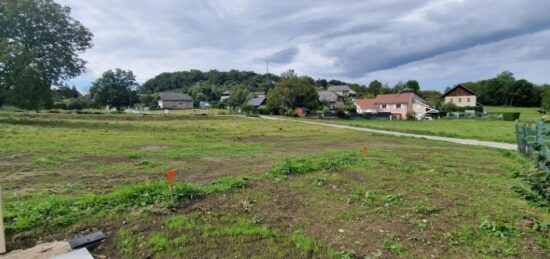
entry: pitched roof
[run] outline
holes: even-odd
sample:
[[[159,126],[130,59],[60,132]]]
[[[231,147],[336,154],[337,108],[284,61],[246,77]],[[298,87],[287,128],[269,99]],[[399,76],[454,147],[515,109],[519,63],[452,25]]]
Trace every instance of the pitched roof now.
[[[249,100],[247,104],[251,106],[262,106],[260,105],[264,104],[266,98],[264,97],[256,97],[258,98],[253,98],[250,100]]]
[[[408,103],[411,101],[414,94],[409,92],[404,92],[406,93],[392,94],[381,94],[376,96],[375,101],[376,104],[383,103]]]
[[[318,91],[319,99],[319,101],[324,102],[324,101],[329,102],[337,102],[339,96],[332,91],[322,90],[320,91]]]
[[[466,87],[460,84],[457,85],[442,95],[441,98],[443,98],[449,94],[453,92],[459,88],[461,88],[465,91],[473,95],[477,96],[477,94],[476,94],[472,91]]]
[[[329,85],[327,88],[327,90],[335,92],[338,92],[349,91],[349,92],[354,94],[355,92],[347,85]]]
[[[412,92],[401,92],[403,93],[393,94],[383,94],[379,95],[374,99],[376,104],[398,103],[420,102],[426,104],[426,101]]]
[[[376,109],[375,101],[374,97],[373,99],[359,99],[355,100],[355,104],[361,108],[362,109]]]
[[[193,98],[190,96],[186,94],[174,92],[161,92],[159,98],[160,100],[167,101],[193,101]]]

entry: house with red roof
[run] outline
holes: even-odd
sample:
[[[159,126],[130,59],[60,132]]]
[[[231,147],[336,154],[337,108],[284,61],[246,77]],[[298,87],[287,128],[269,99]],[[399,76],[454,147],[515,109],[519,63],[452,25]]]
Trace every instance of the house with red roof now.
[[[386,113],[391,114],[391,119],[406,119],[407,112],[414,111],[417,119],[422,119],[429,111],[433,111],[424,99],[423,99],[411,91],[405,90],[397,94],[381,94],[372,99],[356,99],[355,104],[357,109],[357,113],[361,114],[370,113]]]

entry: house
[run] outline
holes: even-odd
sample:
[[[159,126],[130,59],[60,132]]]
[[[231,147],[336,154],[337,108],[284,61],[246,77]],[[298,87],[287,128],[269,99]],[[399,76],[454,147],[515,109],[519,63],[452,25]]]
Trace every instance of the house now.
[[[193,108],[193,98],[190,96],[186,94],[173,92],[162,92],[158,98],[157,97],[157,101],[159,108],[164,109],[188,109]]]
[[[411,91],[405,90],[397,94],[382,94],[373,99],[364,99],[356,100],[355,103],[358,113],[386,113],[391,114],[391,119],[406,119],[407,112],[414,111],[417,119],[422,119],[428,111],[432,110],[425,100],[424,100]]]
[[[444,94],[443,94],[441,98],[444,98],[444,103],[453,103],[458,106],[461,107],[472,107],[477,106],[477,95],[472,91],[462,85],[459,84]]]
[[[376,108],[375,99],[357,99],[356,101],[355,99],[355,104],[357,113],[361,114],[368,113],[376,113],[377,109]]]
[[[344,97],[346,97],[355,96],[356,92],[351,89],[348,85],[329,85],[327,88],[327,90],[333,92],[339,96]]]
[[[303,118],[304,117],[308,116],[310,114],[310,110],[308,108],[302,107],[297,107],[293,110],[293,114],[297,117]]]
[[[220,102],[222,102],[230,97],[231,93],[229,90],[224,91],[221,95],[220,100]]]
[[[257,92],[253,92],[253,94],[254,96],[260,98],[258,97],[262,97],[266,98],[266,92],[264,91],[255,91]]]
[[[339,96],[335,92],[326,90],[318,90],[319,100],[322,103],[327,103],[329,109],[332,110],[336,109],[336,108],[344,106],[344,102],[343,97]]]
[[[253,98],[247,102],[247,105],[256,108],[260,108],[265,105],[266,99],[265,97],[255,97],[257,98]]]

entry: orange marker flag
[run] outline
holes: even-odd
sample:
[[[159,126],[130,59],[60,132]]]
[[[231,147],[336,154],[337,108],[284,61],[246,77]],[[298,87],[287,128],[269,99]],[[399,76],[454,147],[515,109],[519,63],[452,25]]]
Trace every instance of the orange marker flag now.
[[[365,156],[367,155],[368,151],[368,147],[366,146],[363,147],[363,152]]]
[[[172,169],[168,171],[167,175],[169,184],[169,188],[170,192],[172,192],[173,180],[174,175],[175,177],[175,171]]]

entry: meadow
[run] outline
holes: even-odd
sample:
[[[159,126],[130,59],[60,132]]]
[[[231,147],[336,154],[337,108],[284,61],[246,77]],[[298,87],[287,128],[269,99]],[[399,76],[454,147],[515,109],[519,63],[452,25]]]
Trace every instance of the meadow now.
[[[509,121],[482,119],[462,119],[458,120],[444,119],[429,121],[416,121],[360,120],[327,120],[327,122],[342,124],[353,126],[410,133],[472,139],[500,142],[516,143],[515,128],[515,122]],[[533,121],[541,118],[537,108],[503,107],[496,107],[488,106],[485,111],[492,113],[507,112],[521,112],[520,121]]]
[[[518,176],[530,168],[531,163],[515,152],[402,137],[393,137],[305,124],[297,122],[197,113],[161,115],[106,114],[102,115],[27,113],[0,113],[0,177],[9,250],[31,246],[37,242],[68,238],[94,230],[103,230],[109,238],[92,253],[117,258],[243,257],[294,258],[416,257],[548,257],[550,250],[549,215],[547,210],[530,204],[513,191],[512,187],[525,185]],[[173,194],[168,192],[165,172],[174,168],[176,172]]]

